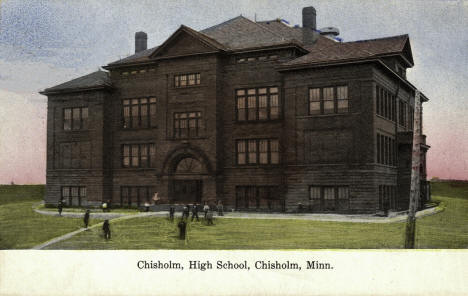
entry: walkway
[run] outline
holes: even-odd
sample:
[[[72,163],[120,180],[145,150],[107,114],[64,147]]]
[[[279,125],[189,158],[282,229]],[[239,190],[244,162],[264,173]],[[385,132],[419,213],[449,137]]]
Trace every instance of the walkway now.
[[[390,223],[407,221],[407,213],[402,213],[394,216],[386,217],[382,217],[371,215],[349,215],[331,214],[293,213],[289,214],[279,213],[262,213],[240,212],[226,212],[224,216],[214,216],[217,218],[230,219],[228,218],[247,219],[294,219],[320,221],[341,222],[370,223]],[[161,211],[159,212],[146,212],[134,214],[119,213],[91,212],[90,218],[99,219],[108,219],[114,222],[129,219],[140,217],[168,217],[168,211]],[[50,245],[70,238],[77,234],[87,230],[85,227],[80,229],[52,239],[46,242],[31,248],[38,250]],[[435,214],[443,210],[442,208],[434,207],[417,212],[416,217],[422,217]],[[84,213],[70,212],[62,212],[62,217],[69,217],[78,218],[83,217]],[[34,209],[35,212],[46,215],[59,216],[57,212]],[[102,222],[89,227],[88,229],[102,226]],[[176,218],[180,217],[181,213],[176,213]]]
[[[52,239],[46,242],[35,246],[31,249],[39,250],[44,248],[50,245],[70,238],[79,233],[98,227],[102,226],[103,222],[92,225],[87,228],[81,228],[77,230],[58,237]],[[122,215],[111,220],[114,222],[134,218],[141,217],[150,216],[152,213],[140,213],[136,214],[113,214],[115,215]],[[90,217],[97,219],[97,218],[102,219],[112,219],[108,217],[110,217],[113,213],[91,213]],[[62,217],[72,217],[76,218],[78,213],[66,213],[62,212]],[[54,214],[55,216],[59,216],[58,213],[50,212],[51,211],[46,211],[34,210],[39,213],[43,213],[47,215],[50,213]],[[81,213],[79,217],[84,217]]]

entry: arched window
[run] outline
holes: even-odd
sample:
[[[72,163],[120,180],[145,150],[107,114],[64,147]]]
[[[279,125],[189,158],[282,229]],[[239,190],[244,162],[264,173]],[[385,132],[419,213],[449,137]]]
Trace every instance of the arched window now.
[[[201,163],[196,159],[189,157],[185,158],[184,158],[177,164],[175,172],[177,174],[194,174],[201,173],[203,172],[203,168]]]

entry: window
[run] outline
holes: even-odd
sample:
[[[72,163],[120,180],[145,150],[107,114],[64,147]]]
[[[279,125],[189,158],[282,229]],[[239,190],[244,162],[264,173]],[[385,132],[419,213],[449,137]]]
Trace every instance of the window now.
[[[192,73],[188,74],[184,74],[174,75],[174,87],[178,88],[191,86],[200,85],[201,82],[200,77],[200,73]]]
[[[123,128],[127,129],[132,128],[142,128],[155,127],[157,123],[156,104],[156,98],[152,97],[153,98],[147,98],[127,99],[123,100],[123,112],[122,110],[123,118]]]
[[[265,56],[251,57],[247,57],[237,58],[236,61],[238,63],[252,62],[257,61],[265,61],[269,59],[271,60],[274,59],[278,59],[278,55],[271,55],[269,56]]]
[[[406,78],[406,69],[400,65],[398,64],[395,65],[396,71],[397,73],[404,78]]]
[[[279,98],[278,87],[264,87],[262,88],[258,88],[240,89],[236,90],[236,114],[237,121],[262,121],[279,119],[281,110]]]
[[[253,210],[262,210],[281,211],[285,211],[285,200],[281,198],[279,186],[259,186],[251,185],[249,186],[236,186],[236,209]]]
[[[121,186],[120,195],[120,206],[130,206],[134,205],[139,206],[147,202],[150,202],[151,197],[155,194],[155,190],[153,186]]]
[[[395,166],[396,166],[396,143],[394,139],[394,138],[377,133],[377,163],[386,165]]]
[[[350,197],[349,194],[349,186],[309,186],[309,204],[308,206],[310,211],[333,211],[348,210],[349,208]]]
[[[79,107],[75,108],[64,108],[63,111],[63,129],[66,130],[84,130],[88,129],[88,107]]]
[[[200,137],[201,133],[203,127],[202,112],[184,112],[182,113],[174,113],[174,138],[187,138]]]
[[[396,97],[390,93],[390,92],[379,86],[377,86],[376,89],[376,114],[385,118],[389,120],[394,121],[396,120]]]
[[[400,126],[406,127],[407,121],[407,103],[401,100],[399,102],[399,111],[398,118],[399,116],[399,121],[398,121]]]
[[[68,169],[72,168],[77,169],[85,169],[91,167],[90,161],[91,157],[91,146],[89,141],[84,142],[70,142],[60,143],[59,148],[59,162],[58,167],[64,169]]]
[[[237,165],[258,164],[264,165],[271,164],[279,164],[279,141],[276,139],[250,139],[248,140],[237,140],[236,145],[236,149],[237,159],[236,161]]]
[[[72,206],[80,206],[85,203],[86,199],[86,187],[80,186],[62,186],[61,191],[61,197],[67,205]]]
[[[122,147],[122,167],[126,168],[131,167],[138,168],[142,168],[155,167],[155,163],[156,153],[155,144],[123,144]]]
[[[337,86],[335,87],[310,88],[308,101],[309,105],[309,115],[328,114],[341,113],[345,113],[349,112],[349,105],[348,86]]]
[[[388,210],[392,209],[396,209],[396,186],[388,185],[379,185],[379,210],[387,211]]]

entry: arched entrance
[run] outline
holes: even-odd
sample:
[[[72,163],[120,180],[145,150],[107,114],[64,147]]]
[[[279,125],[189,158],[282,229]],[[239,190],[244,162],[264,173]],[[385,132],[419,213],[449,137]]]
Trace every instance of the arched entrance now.
[[[176,163],[172,178],[172,182],[170,182],[170,186],[172,186],[172,201],[175,203],[201,203],[203,192],[203,181],[201,175],[206,174],[206,172],[201,162],[190,156],[188,156],[181,159]]]
[[[188,204],[208,202],[214,203],[217,197],[216,190],[217,186],[215,174],[209,158],[200,147],[184,143],[173,148],[167,155],[163,163],[163,168],[159,180],[159,185],[161,189],[161,195],[167,197],[168,203],[180,204]]]

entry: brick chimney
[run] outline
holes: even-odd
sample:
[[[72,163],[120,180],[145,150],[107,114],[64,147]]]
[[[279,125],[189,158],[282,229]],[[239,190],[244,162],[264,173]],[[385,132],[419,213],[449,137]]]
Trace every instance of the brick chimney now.
[[[311,7],[304,7],[302,11],[302,18],[303,28],[308,28],[312,30],[316,30],[316,11],[314,7],[310,6]]]
[[[147,49],[147,34],[144,32],[140,31],[135,33],[135,53],[137,53],[143,51]]]

